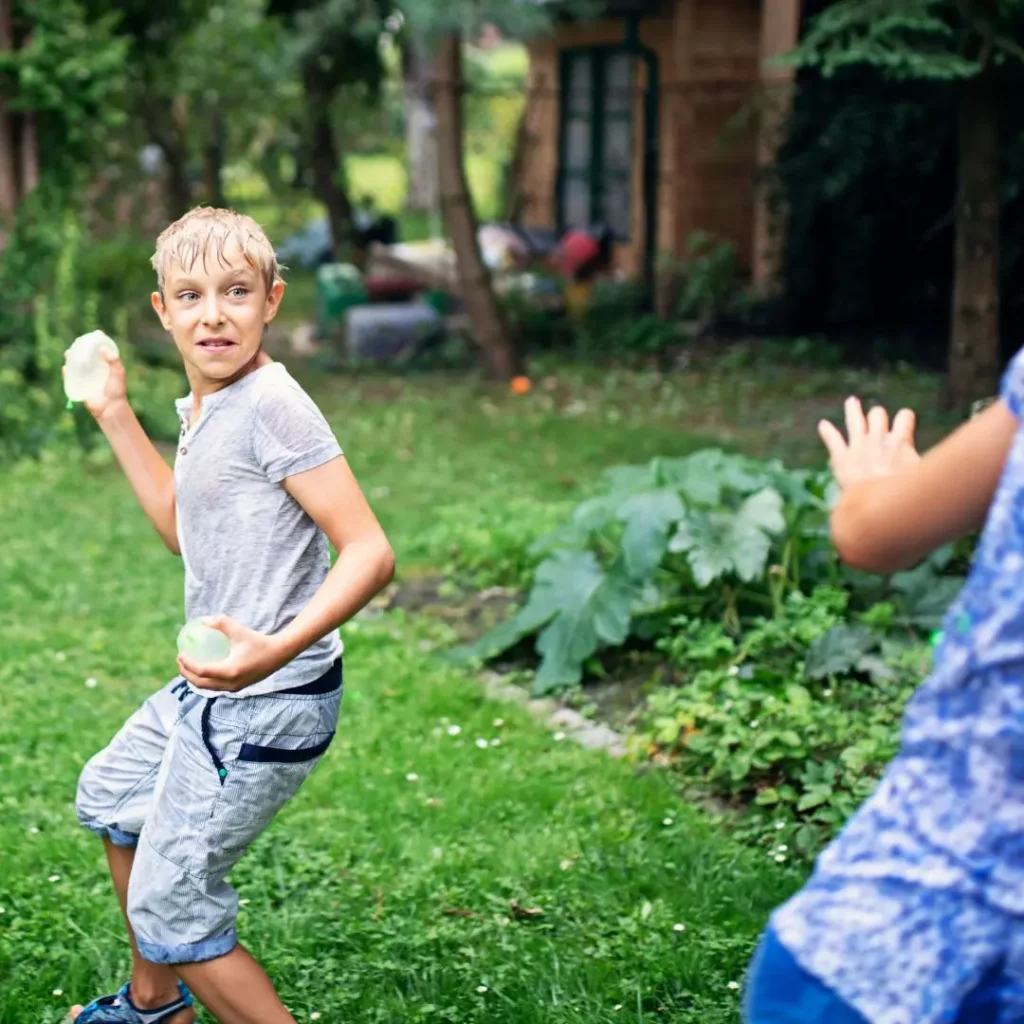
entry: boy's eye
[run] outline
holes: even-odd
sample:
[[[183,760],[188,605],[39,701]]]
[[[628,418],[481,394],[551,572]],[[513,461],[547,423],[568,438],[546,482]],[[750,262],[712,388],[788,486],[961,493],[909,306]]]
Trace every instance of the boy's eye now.
[[[249,291],[245,286],[237,285],[231,288],[229,294],[241,298],[246,296]]]
[[[184,301],[193,301],[198,298],[198,294],[193,291],[186,291],[179,294],[179,298]]]

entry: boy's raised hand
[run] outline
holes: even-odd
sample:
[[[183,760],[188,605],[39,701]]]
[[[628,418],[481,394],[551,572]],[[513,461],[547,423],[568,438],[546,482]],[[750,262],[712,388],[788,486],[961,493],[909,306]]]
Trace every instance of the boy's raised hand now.
[[[921,459],[915,447],[914,434],[916,421],[914,413],[907,409],[901,410],[891,424],[885,408],[875,407],[865,416],[860,400],[852,396],[845,403],[847,438],[832,423],[825,421],[819,423],[818,432],[829,453],[832,468],[839,486],[844,490],[865,480],[897,475],[917,464]]]
[[[127,385],[125,368],[121,360],[106,348],[101,350],[101,356],[109,364],[110,372],[102,396],[84,401],[84,405],[97,421],[127,402]],[[66,373],[66,364],[62,371]]]

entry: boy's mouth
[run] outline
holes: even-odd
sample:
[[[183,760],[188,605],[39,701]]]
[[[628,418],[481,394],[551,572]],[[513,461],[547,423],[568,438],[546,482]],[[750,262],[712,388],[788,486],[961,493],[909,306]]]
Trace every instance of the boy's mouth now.
[[[222,337],[204,338],[198,342],[198,346],[207,352],[216,353],[224,352],[235,346],[235,343],[229,339]]]

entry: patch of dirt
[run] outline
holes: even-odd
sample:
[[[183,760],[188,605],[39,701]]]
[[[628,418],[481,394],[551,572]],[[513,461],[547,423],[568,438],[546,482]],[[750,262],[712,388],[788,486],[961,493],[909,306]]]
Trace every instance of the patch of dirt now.
[[[386,592],[382,605],[385,610],[396,609],[430,615],[443,620],[456,631],[462,643],[472,643],[496,625],[508,618],[521,595],[513,589],[497,587],[479,591],[458,587],[442,575],[430,575],[405,581]]]
[[[444,621],[455,630],[461,643],[473,643],[495,626],[508,619],[523,596],[515,589],[498,587],[479,591],[457,586],[442,575],[428,575],[420,578],[407,579],[391,587],[378,601],[377,606],[382,610],[401,609],[407,612],[433,616]],[[661,657],[649,651],[624,649],[610,654],[605,663],[605,677],[587,677],[581,690],[574,694],[570,702],[558,702],[558,706],[586,709],[589,717],[620,732],[632,727],[652,688],[670,681],[670,669]],[[531,653],[519,658],[519,651],[511,652],[490,667],[498,677],[533,664]]]

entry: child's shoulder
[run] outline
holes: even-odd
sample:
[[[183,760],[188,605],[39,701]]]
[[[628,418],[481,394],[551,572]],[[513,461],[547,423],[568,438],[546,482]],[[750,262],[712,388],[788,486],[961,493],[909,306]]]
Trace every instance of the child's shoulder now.
[[[258,417],[278,413],[282,415],[313,412],[318,413],[319,409],[310,395],[290,373],[284,364],[275,362],[265,367],[256,375],[251,393],[251,406]]]

